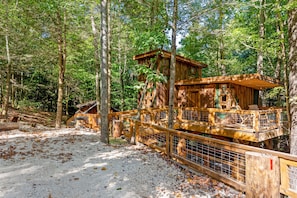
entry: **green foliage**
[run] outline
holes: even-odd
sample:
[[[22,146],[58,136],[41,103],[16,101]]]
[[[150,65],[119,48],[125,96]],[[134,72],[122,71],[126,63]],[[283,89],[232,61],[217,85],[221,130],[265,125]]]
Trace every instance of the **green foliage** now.
[[[95,75],[93,37],[91,27],[90,14],[94,15],[99,30],[100,18],[100,10],[97,2],[86,0],[68,0],[64,1],[54,0],[29,0],[25,1],[7,1],[9,10],[6,15],[4,4],[0,4],[0,35],[0,75],[2,89],[5,80],[6,56],[4,35],[7,27],[9,31],[10,49],[14,79],[15,96],[20,106],[30,106],[54,112],[56,108],[57,90],[58,63],[57,48],[57,23],[56,16],[58,11],[64,14],[67,19],[66,26],[67,55],[65,80],[65,93],[67,93],[64,103],[68,102],[73,105],[95,99]],[[220,41],[223,40],[223,51],[224,56],[221,62],[226,66],[227,74],[256,73],[257,53],[260,44],[259,33],[259,1],[216,0],[212,1],[208,0],[202,1],[196,0],[194,1],[179,1],[180,7],[178,29],[181,40],[178,53],[185,56],[208,64],[208,68],[203,69],[203,77],[220,75],[218,54]],[[171,4],[166,1],[155,0],[137,1],[127,0],[123,1],[113,0],[111,4],[111,29],[112,33],[111,44],[111,107],[126,110],[136,108],[138,93],[144,87],[144,82],[138,82],[138,77],[145,76],[144,81],[146,79],[154,84],[158,82],[166,82],[166,77],[145,66],[138,65],[131,59],[134,55],[158,48],[168,49],[170,45],[169,33]],[[276,30],[278,20],[287,21],[287,11],[296,8],[296,1],[291,1],[288,5],[286,0],[280,0],[277,7],[278,0],[267,0],[265,7],[266,18],[265,23],[264,62],[264,73],[270,76],[274,75],[280,49],[279,34]],[[282,90],[272,89],[267,95],[267,99],[277,99],[278,94],[283,95]],[[283,32],[287,35],[287,28],[285,24]],[[282,18],[276,17],[278,12]]]
[[[144,75],[147,81],[155,84],[156,83],[161,82],[159,83],[165,82],[166,84],[167,80],[166,76],[162,75],[162,74],[157,72],[156,70],[148,68],[146,65],[137,65],[137,72],[139,76]]]
[[[268,102],[272,102],[273,103],[269,105],[272,106],[284,106],[282,107],[286,106],[285,94],[285,90],[284,87],[276,87],[266,91],[265,96],[265,100],[270,101]]]
[[[208,76],[219,75],[218,61],[219,49],[219,39],[223,36],[224,58],[222,62],[226,67],[228,75],[232,74],[253,73],[257,72],[257,59],[260,42],[259,31],[259,1],[231,1],[219,0],[217,1],[194,1],[187,7],[189,18],[194,20],[189,21],[187,33],[182,40],[179,51],[183,54],[193,59],[207,63],[210,66],[204,70],[203,75]],[[287,1],[280,1],[280,9],[276,6],[277,2],[273,0],[266,2],[264,9],[265,11],[265,29],[264,56],[264,74],[274,77],[276,65],[278,59],[277,55],[280,50],[280,43],[279,34],[276,30],[278,20],[285,21],[287,18],[285,5]],[[221,14],[223,16],[222,23],[222,28],[220,28],[219,17]],[[277,18],[277,12],[280,12],[281,19]],[[287,31],[285,27],[284,31]]]

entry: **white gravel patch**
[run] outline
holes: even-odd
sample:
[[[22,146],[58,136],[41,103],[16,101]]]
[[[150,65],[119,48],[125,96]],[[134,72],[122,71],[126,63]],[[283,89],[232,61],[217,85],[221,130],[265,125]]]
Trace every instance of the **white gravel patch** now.
[[[23,132],[16,130],[5,132],[0,132],[0,197],[11,198],[76,198],[101,198],[106,198],[111,197],[118,198],[173,197],[230,197],[230,195],[239,195],[241,194],[220,184],[215,185],[223,189],[215,190],[203,189],[200,185],[194,182],[190,179],[189,175],[182,171],[169,161],[163,159],[159,153],[153,151],[142,145],[115,146],[105,145],[100,142],[99,134],[85,130],[65,129],[55,130]]]

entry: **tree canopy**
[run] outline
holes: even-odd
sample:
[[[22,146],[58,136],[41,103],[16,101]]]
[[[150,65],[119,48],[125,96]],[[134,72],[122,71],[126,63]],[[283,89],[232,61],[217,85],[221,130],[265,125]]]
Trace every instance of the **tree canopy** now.
[[[95,26],[100,34],[101,11],[100,4],[90,0],[42,1],[31,0],[25,1],[12,1],[2,0],[0,7],[0,45],[4,47],[0,48],[0,103],[4,102],[7,91],[7,50],[5,46],[9,46],[11,73],[10,81],[11,87],[10,100],[12,106],[19,107],[29,106],[48,111],[56,112],[58,95],[59,58],[58,53],[59,31],[65,40],[65,70],[63,106],[63,113],[72,114],[77,104],[96,99],[96,63],[94,41],[91,18],[93,16]],[[187,1],[179,0],[178,4],[177,39],[177,53],[209,65],[203,72],[203,76],[256,73],[259,54],[263,57],[263,74],[277,78],[284,82],[287,81],[288,28],[287,27],[288,11],[295,3],[289,5],[287,0],[267,0],[263,1],[237,0],[193,0]],[[110,0],[110,37],[111,107],[119,110],[136,109],[140,83],[136,80],[139,73],[139,67],[132,58],[136,54],[159,48],[170,50],[171,46],[171,34],[173,1],[149,0],[135,1]],[[282,89],[266,94],[266,97],[276,97],[277,93],[286,91]],[[65,30],[61,29],[56,13],[60,13]],[[262,28],[262,33],[258,32]]]

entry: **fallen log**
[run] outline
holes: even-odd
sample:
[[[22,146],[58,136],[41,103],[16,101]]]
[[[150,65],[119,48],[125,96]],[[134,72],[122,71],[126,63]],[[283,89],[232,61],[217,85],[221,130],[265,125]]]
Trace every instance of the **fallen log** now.
[[[19,123],[14,123],[16,122],[12,123],[6,122],[4,123],[0,123],[0,132],[3,131],[5,131],[17,129],[19,128]]]

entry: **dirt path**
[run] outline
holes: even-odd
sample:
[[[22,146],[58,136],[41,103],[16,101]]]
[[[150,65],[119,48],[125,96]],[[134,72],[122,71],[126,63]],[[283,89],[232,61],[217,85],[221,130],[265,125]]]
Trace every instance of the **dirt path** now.
[[[93,198],[119,197],[123,198],[152,197],[241,197],[240,193],[235,191],[221,183],[212,180],[205,176],[200,175],[192,176],[183,172],[173,164],[162,158],[160,154],[152,151],[146,147],[141,145],[131,146],[108,146],[100,143],[98,134],[84,130],[66,129],[59,130],[38,130],[34,132],[22,132],[18,130],[0,133],[0,197],[11,198],[25,198],[29,197],[38,198],[61,198],[74,197]]]

